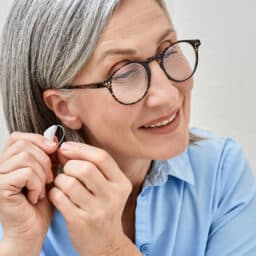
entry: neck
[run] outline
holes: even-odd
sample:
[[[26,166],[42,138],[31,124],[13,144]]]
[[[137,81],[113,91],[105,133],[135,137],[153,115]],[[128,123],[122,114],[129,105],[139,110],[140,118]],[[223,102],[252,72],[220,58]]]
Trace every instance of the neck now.
[[[121,171],[125,174],[132,184],[133,188],[131,193],[127,201],[127,205],[129,205],[135,199],[136,199],[142,188],[142,186],[146,176],[151,168],[152,160],[146,159],[140,159],[128,156],[124,156],[110,150],[109,148],[107,149],[104,148],[104,145],[99,145],[99,147],[105,149],[112,157],[115,160],[119,167]],[[84,137],[88,143],[97,147],[98,145],[97,140],[95,139],[88,140],[86,136]]]
[[[98,145],[97,141],[98,140],[94,139],[89,140],[86,136],[82,136],[87,142],[90,145],[95,145],[93,146],[99,147],[106,150],[112,157],[115,160],[119,167],[121,171],[125,174],[132,184],[133,188],[132,193],[130,194],[138,195],[140,191],[145,178],[151,168],[152,160],[146,159],[140,159],[128,156],[124,156],[112,151],[108,148],[107,149],[102,145]]]
[[[127,200],[123,211],[122,218],[122,224],[124,233],[125,233],[134,244],[135,242],[135,215],[137,200],[137,198],[141,191],[143,183],[148,172],[150,170],[152,161],[147,160],[147,161],[131,161],[129,162],[134,164],[133,165],[129,165],[119,161],[118,164],[120,168],[131,182],[133,186],[132,192],[130,194]]]
[[[119,167],[124,174],[125,174],[132,184],[133,188],[131,195],[136,196],[140,193],[142,186],[146,176],[151,168],[152,160],[142,159],[131,159],[116,157],[112,155],[112,156],[116,161]]]
[[[122,223],[124,232],[131,240],[131,241],[135,242],[135,214],[137,199],[138,196],[141,191],[144,180],[150,169],[151,168],[152,160],[138,159],[134,159],[124,158],[111,154],[113,158],[117,163],[121,171],[125,174],[132,184],[133,188],[127,200],[123,211],[122,218]]]

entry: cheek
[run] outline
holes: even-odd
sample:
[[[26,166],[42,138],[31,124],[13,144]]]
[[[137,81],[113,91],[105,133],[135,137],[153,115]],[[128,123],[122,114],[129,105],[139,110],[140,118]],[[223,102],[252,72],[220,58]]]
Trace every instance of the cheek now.
[[[191,93],[193,88],[193,84],[194,82],[192,78],[184,82],[180,85],[180,91],[184,98],[183,105],[184,122],[186,127],[186,129],[189,125],[190,120],[191,104]]]
[[[178,85],[182,94],[185,96],[189,96],[190,95],[193,88],[194,82],[193,78],[190,79],[184,82],[179,85]]]
[[[133,122],[132,117],[135,117],[134,109],[128,106],[122,105],[116,102],[115,101],[110,94],[99,95],[94,95],[91,93],[90,97],[83,98],[80,102],[82,107],[80,112],[81,116],[85,129],[91,136],[101,138],[113,138],[118,135],[122,134],[127,133],[127,130],[131,128]]]
[[[128,114],[124,112],[116,111],[113,110],[109,116],[107,115],[98,116],[97,118],[92,116],[91,122],[89,126],[85,130],[85,136],[87,139],[88,143],[95,146],[103,149],[113,155],[118,152],[126,152],[127,148],[134,140],[134,136],[132,126],[132,114]]]

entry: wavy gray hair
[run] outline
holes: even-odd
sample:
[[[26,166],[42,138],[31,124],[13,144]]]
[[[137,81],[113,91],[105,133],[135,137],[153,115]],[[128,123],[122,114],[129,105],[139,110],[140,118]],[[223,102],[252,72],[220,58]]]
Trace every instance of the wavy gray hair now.
[[[42,91],[47,88],[59,88],[66,84],[70,84],[78,72],[90,57],[95,49],[99,38],[104,28],[110,19],[113,12],[122,0],[67,0],[63,1],[49,0],[15,0],[10,12],[3,30],[0,48],[0,86],[3,99],[3,106],[6,122],[10,134],[15,131],[39,133],[42,134],[45,129],[54,124],[60,124],[64,126],[66,135],[64,140],[69,140],[85,142],[81,130],[77,131],[70,129],[64,125],[46,105],[43,100]],[[168,17],[171,18],[163,0],[156,0],[163,9]],[[202,139],[190,133],[190,143]],[[66,96],[71,96],[69,91]]]

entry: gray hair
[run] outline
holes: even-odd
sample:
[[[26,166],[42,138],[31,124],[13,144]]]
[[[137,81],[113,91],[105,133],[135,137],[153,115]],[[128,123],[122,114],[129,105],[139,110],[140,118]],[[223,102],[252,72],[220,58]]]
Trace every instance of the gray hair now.
[[[109,21],[113,12],[122,0],[67,0],[63,1],[49,0],[15,0],[10,12],[3,30],[0,48],[0,86],[3,99],[3,107],[6,121],[9,133],[16,131],[38,133],[42,134],[45,129],[54,124],[60,124],[64,126],[66,135],[64,140],[69,140],[85,142],[81,130],[77,131],[71,129],[65,126],[46,105],[43,100],[42,91],[48,88],[60,88],[66,84],[70,84],[78,72],[88,60],[95,49],[100,36],[104,28]],[[163,0],[156,0],[160,5],[169,17],[169,13]],[[201,139],[190,133],[190,142],[195,142]]]

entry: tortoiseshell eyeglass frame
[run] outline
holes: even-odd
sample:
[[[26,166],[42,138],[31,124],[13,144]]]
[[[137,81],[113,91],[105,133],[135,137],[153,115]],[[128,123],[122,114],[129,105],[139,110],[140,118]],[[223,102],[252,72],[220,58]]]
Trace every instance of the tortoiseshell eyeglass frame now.
[[[194,40],[180,40],[175,42],[171,44],[167,47],[160,53],[154,56],[148,58],[144,61],[129,61],[127,62],[115,71],[105,80],[101,82],[92,83],[88,84],[70,85],[66,85],[62,87],[56,89],[65,89],[69,90],[80,89],[92,89],[107,88],[115,100],[121,104],[126,105],[131,105],[136,103],[140,101],[144,98],[148,91],[150,86],[151,80],[151,73],[149,65],[150,62],[155,61],[155,60],[159,62],[160,66],[168,78],[168,79],[173,81],[176,82],[183,82],[191,78],[194,74],[197,68],[198,64],[198,49],[201,44],[200,40],[196,39]],[[137,63],[141,65],[145,68],[148,78],[148,83],[144,94],[137,100],[131,103],[125,103],[121,101],[115,96],[113,91],[112,88],[112,78],[115,74],[117,72],[122,68],[127,65],[133,63]],[[196,57],[194,68],[193,67],[192,72],[189,76],[182,80],[177,80],[171,77],[166,71],[163,64],[164,58],[164,56],[166,52],[169,48],[174,46],[180,43],[186,43],[190,44],[193,48],[195,53],[195,57]]]

